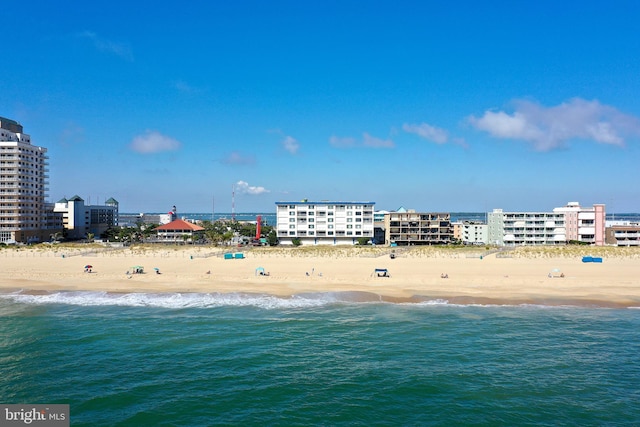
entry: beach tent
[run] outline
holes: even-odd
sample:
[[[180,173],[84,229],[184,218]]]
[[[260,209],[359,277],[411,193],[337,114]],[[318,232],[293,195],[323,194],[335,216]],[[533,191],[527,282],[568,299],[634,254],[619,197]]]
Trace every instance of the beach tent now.
[[[244,254],[242,253],[235,253],[234,256],[235,259],[244,259]]]
[[[561,270],[557,268],[553,268],[555,269],[551,270],[548,276],[551,277],[564,277],[564,275],[561,271]]]
[[[131,269],[134,273],[144,273],[144,267],[142,266],[132,266]]]
[[[255,271],[255,275],[265,275],[265,269],[262,267],[257,267]]]
[[[225,260],[229,259],[233,259],[233,254],[231,253],[226,253],[224,254],[224,258]]]
[[[390,277],[390,276],[387,269],[381,268],[376,268],[372,274],[372,275],[376,275],[378,277]]]

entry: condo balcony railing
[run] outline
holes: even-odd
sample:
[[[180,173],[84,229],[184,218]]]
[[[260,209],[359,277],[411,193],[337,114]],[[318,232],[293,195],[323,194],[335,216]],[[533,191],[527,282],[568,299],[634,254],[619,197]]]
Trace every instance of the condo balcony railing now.
[[[1,212],[0,213],[0,218],[14,218],[18,219],[29,218],[34,216],[34,214],[17,213]],[[2,208],[5,209],[7,208]]]

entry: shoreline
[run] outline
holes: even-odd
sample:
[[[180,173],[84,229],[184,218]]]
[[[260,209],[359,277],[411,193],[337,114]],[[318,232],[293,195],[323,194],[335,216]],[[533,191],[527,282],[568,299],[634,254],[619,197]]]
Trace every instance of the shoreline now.
[[[116,305],[117,298],[135,295],[174,298],[177,294],[188,299],[200,296],[227,298],[231,296],[248,300],[259,300],[263,298],[275,298],[283,301],[294,300],[301,300],[320,301],[326,304],[335,303],[376,303],[432,305],[467,306],[493,306],[498,307],[531,306],[565,308],[571,307],[578,308],[631,309],[640,309],[640,303],[633,301],[619,301],[588,299],[562,298],[535,298],[519,299],[440,295],[436,297],[432,297],[425,295],[417,295],[409,297],[397,297],[359,291],[349,291],[318,293],[304,293],[284,296],[280,295],[239,292],[223,293],[181,292],[164,291],[160,292],[131,291],[65,290],[29,290],[14,288],[0,288],[0,298],[4,297],[15,298],[16,302],[25,300],[21,297],[34,297],[31,302],[48,303],[67,303],[74,304],[73,299],[65,295],[70,294],[83,298],[90,294],[104,293],[104,298],[113,298],[113,304],[96,304],[86,303],[82,305]],[[143,305],[148,306],[164,306],[164,304],[155,304],[150,300]],[[331,295],[331,300],[322,301],[323,295]],[[58,300],[51,300],[46,297],[59,296]],[[176,308],[186,308],[177,304]],[[260,305],[258,304],[241,304],[245,305]],[[42,297],[41,302],[36,299]]]
[[[385,248],[358,247],[253,248],[242,252],[243,259],[224,259],[223,254],[238,248],[192,247],[176,247],[131,248],[119,249],[61,247],[29,249],[0,249],[0,293],[49,294],[57,292],[104,292],[108,294],[171,294],[266,295],[284,299],[313,294],[359,295],[363,302],[378,300],[394,303],[422,303],[432,301],[446,301],[450,304],[579,306],[620,308],[640,307],[640,248],[584,247],[521,248],[515,250],[489,253],[485,248],[441,248],[437,247]],[[582,255],[603,256],[604,263],[582,263]],[[391,277],[378,277],[374,271],[379,268],[387,269]],[[144,266],[144,274],[128,274],[133,266]],[[389,255],[395,248],[397,256],[392,260]],[[83,271],[86,265],[92,266],[91,273]],[[261,267],[269,275],[260,276]]]

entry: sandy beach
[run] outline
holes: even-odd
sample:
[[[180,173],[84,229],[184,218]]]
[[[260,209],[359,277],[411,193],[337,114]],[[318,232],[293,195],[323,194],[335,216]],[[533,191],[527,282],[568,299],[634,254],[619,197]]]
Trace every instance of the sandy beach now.
[[[509,251],[492,253],[485,248],[396,248],[395,257],[391,258],[391,248],[316,247],[284,248],[252,248],[242,252],[242,258],[225,259],[224,253],[237,253],[235,248],[168,246],[120,248],[86,247],[61,247],[7,248],[0,251],[0,292],[36,292],[71,291],[141,292],[258,293],[284,297],[307,293],[346,292],[360,293],[389,301],[421,301],[439,299],[452,303],[509,304],[527,303],[552,305],[571,304],[617,307],[640,307],[640,250],[627,248],[564,247],[552,248],[521,248]],[[602,256],[603,263],[583,263],[583,255]],[[387,269],[390,277],[379,277],[375,269]],[[135,265],[144,267],[144,274],[133,274]],[[259,274],[261,266],[268,275]],[[91,272],[85,271],[85,266],[91,266]]]

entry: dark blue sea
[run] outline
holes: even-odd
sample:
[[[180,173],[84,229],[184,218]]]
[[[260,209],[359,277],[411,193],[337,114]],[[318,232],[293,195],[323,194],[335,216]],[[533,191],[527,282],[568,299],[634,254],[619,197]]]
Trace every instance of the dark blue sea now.
[[[67,292],[42,295],[0,294],[0,403],[69,403],[73,426],[598,426],[640,426],[640,310],[579,307],[453,305],[443,301],[403,304],[356,301],[347,294],[317,294],[284,299],[260,295],[182,294],[111,294],[92,292]]]

